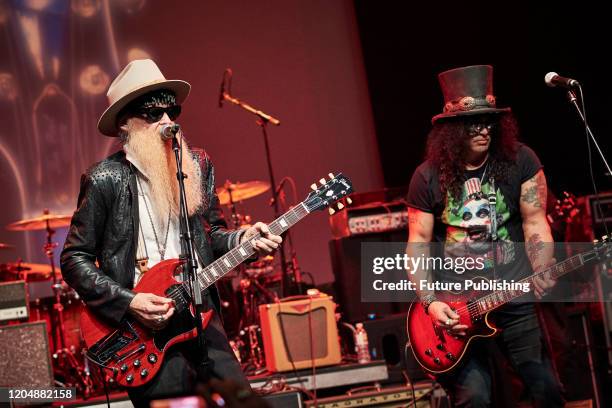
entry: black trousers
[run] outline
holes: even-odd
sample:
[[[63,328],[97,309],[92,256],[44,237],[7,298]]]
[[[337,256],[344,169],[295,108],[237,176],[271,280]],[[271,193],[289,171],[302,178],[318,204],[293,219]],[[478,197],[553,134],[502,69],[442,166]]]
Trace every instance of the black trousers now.
[[[487,407],[492,405],[492,379],[490,359],[492,342],[496,342],[503,353],[509,360],[515,370],[521,378],[536,407],[563,407],[564,403],[559,385],[543,352],[541,334],[537,318],[534,312],[523,315],[498,314],[495,318],[496,326],[502,330],[500,335],[493,339],[480,339],[471,345],[470,353],[466,358],[465,364],[450,374],[439,376],[438,380],[450,393],[456,407]]]
[[[151,400],[181,396],[194,394],[197,383],[196,365],[198,361],[198,345],[196,339],[177,344],[171,347],[166,354],[160,370],[153,380],[142,386],[128,389],[128,394],[135,407],[148,407]],[[249,384],[230,346],[224,329],[217,313],[213,313],[213,317],[204,331],[204,335],[207,345],[208,356],[212,363],[211,368],[215,375],[224,379],[230,379],[241,384],[250,389]]]

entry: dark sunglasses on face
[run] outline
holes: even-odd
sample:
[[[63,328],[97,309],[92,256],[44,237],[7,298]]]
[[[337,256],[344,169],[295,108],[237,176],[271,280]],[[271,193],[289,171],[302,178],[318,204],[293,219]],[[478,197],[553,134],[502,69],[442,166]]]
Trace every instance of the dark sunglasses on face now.
[[[154,107],[144,108],[137,111],[139,115],[149,123],[153,123],[158,122],[163,118],[164,113],[168,114],[169,119],[173,121],[177,119],[181,112],[181,105],[174,105],[167,107]]]
[[[473,123],[468,126],[468,131],[470,135],[475,135],[479,134],[483,131],[481,130],[487,129],[488,132],[491,132],[496,127],[496,123],[492,122],[482,122],[478,123]]]

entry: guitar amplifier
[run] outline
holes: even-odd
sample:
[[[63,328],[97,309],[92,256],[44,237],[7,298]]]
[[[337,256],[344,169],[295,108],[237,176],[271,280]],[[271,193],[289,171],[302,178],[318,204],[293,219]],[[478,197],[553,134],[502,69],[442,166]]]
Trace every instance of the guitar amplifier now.
[[[47,334],[46,321],[17,324],[0,327],[0,387],[13,387],[44,388],[53,386],[54,382]]]
[[[321,398],[316,401],[306,401],[306,407],[328,408],[347,407],[383,407],[387,408],[394,407],[411,407],[424,408],[432,406],[447,406],[447,404],[436,404],[444,400],[439,396],[433,394],[440,392],[429,382],[414,384],[414,390],[409,386],[405,385],[397,387],[382,388],[378,386],[361,387],[350,391],[343,395],[325,398]]]
[[[330,225],[335,238],[383,232],[406,229],[408,224],[408,216],[406,202],[399,201],[394,202],[377,202],[359,206],[348,207],[346,211],[340,212],[330,218]]]
[[[329,220],[333,236],[337,239],[356,235],[377,233],[407,229],[407,207],[405,199],[408,188],[397,188],[350,194],[351,204],[346,210],[335,213]]]
[[[28,299],[25,281],[21,280],[22,281],[16,281],[0,283],[0,321],[15,320],[26,320],[29,318]]]
[[[331,297],[321,294],[319,296],[297,297],[297,300],[285,301],[279,303],[260,305],[259,308],[266,363],[268,370],[272,372],[281,372],[307,368],[314,366],[323,366],[341,363],[341,354],[335,315],[336,305]]]

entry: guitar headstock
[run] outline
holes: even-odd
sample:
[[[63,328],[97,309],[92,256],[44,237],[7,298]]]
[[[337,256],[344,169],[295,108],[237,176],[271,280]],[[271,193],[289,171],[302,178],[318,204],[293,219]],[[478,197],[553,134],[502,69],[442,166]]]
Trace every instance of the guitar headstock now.
[[[342,198],[346,197],[353,192],[353,189],[351,181],[341,173],[335,176],[330,173],[329,176],[329,180],[322,178],[319,182],[319,186],[316,182],[311,185],[312,190],[303,202],[309,212],[329,208],[331,214],[336,211],[331,206]],[[337,208],[340,210],[345,206],[341,203],[339,203]]]

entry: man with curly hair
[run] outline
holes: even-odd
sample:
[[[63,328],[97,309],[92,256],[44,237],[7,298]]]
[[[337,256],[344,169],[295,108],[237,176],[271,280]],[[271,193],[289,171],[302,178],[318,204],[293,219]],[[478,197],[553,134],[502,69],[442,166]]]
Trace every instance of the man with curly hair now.
[[[517,281],[554,263],[552,245],[543,245],[553,241],[546,218],[546,179],[539,159],[529,147],[517,141],[518,127],[510,108],[497,108],[492,83],[493,68],[487,64],[453,69],[439,74],[439,80],[445,99],[444,111],[432,118],[433,127],[429,134],[426,159],[413,174],[408,194],[409,240],[407,251],[410,256],[413,243],[445,242],[446,255],[457,256],[453,248],[464,248],[467,253],[485,255],[489,272],[496,278]],[[533,400],[540,406],[562,406],[563,402],[558,385],[543,355],[540,331],[532,302],[510,303],[494,312],[496,323],[503,333],[495,340],[523,381]],[[456,406],[490,406],[491,398],[490,339],[485,339],[483,346],[470,348],[463,364],[450,373],[439,376],[439,380],[450,392]],[[433,322],[455,336],[465,336],[467,327],[459,323],[459,315],[431,291],[418,291],[419,298]],[[550,279],[535,279],[534,295],[539,298],[556,282]],[[431,272],[420,270],[409,276],[415,283],[423,279],[432,280]],[[460,281],[469,278],[468,274],[449,274],[445,279]],[[529,253],[525,256],[514,243],[525,243]]]

